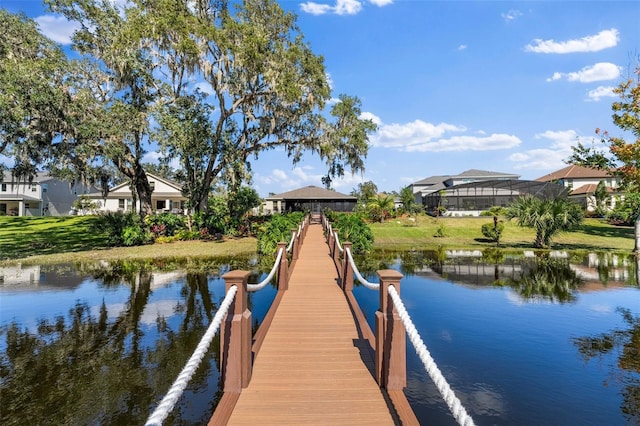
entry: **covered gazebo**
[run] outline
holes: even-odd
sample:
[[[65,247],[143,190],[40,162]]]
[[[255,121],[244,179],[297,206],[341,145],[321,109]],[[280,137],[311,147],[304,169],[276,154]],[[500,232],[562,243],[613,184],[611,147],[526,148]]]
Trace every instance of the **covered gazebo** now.
[[[264,199],[264,212],[268,214],[271,213],[284,213],[296,211],[306,211],[316,213],[320,213],[323,209],[328,209],[339,212],[350,212],[355,208],[357,201],[357,197],[343,194],[330,190],[314,186],[309,186],[297,189],[283,193],[269,196]]]

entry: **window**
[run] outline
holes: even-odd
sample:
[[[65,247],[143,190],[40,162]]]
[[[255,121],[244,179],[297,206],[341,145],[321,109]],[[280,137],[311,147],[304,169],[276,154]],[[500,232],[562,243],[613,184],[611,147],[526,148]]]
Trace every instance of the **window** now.
[[[124,210],[125,208],[125,200],[123,199],[119,199],[118,202],[118,208]]]
[[[25,203],[24,205],[25,209],[30,209],[30,205],[29,203]]]
[[[32,184],[31,186],[31,190],[32,192],[36,192],[37,190],[37,186],[36,184]]]
[[[150,181],[149,183],[152,193],[155,189],[155,183],[154,181]]]
[[[0,186],[1,193],[2,192],[6,192],[7,190],[7,185],[6,183],[2,183]],[[5,206],[6,208],[6,205]]]
[[[166,200],[157,200],[156,203],[156,208],[157,210],[161,210],[165,209],[166,204]]]
[[[43,184],[41,185],[42,189],[42,192],[45,193],[46,193],[48,189],[48,185],[47,184]]]
[[[3,203],[0,203],[0,214],[2,215],[6,215],[7,211],[7,204]]]

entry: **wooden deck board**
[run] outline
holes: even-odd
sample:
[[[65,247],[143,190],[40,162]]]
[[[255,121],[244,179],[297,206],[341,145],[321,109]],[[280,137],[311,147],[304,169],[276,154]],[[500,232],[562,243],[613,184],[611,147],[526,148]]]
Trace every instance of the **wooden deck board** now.
[[[300,255],[289,281],[289,289],[285,292],[255,361],[250,384],[242,392],[228,421],[228,425],[302,425],[306,424],[331,425],[394,424],[388,405],[370,371],[373,361],[369,353],[360,349],[366,342],[358,336],[353,316],[342,291],[337,284],[337,274],[319,225],[310,225]]]

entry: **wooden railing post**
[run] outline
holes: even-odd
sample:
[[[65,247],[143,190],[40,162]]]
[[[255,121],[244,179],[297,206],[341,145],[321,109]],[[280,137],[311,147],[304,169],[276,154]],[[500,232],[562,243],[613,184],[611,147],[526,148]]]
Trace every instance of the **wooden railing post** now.
[[[223,392],[233,392],[238,393],[249,384],[252,372],[252,347],[251,314],[248,308],[248,301],[247,284],[250,271],[235,270],[227,273],[222,277],[225,281],[227,292],[233,285],[237,286],[237,292],[220,330],[220,373],[223,383]]]
[[[287,244],[286,242],[279,242],[277,246],[276,254],[280,249],[284,250],[278,267],[277,276],[277,290],[288,290],[288,261],[287,254],[286,250]]]
[[[375,316],[376,349],[375,362],[376,376],[379,386],[388,390],[402,390],[406,385],[406,330],[388,294],[388,287],[393,285],[400,295],[400,282],[403,275],[395,270],[378,270],[378,274],[380,282],[380,307]]]
[[[333,231],[331,226],[329,224],[327,231],[328,231],[327,240],[328,245],[330,250],[330,254],[333,259],[333,253],[335,248],[334,245],[334,239],[335,239]]]
[[[298,233],[298,229],[292,229],[293,242],[292,255],[292,260],[298,260],[300,239]]]
[[[353,274],[354,272],[350,262],[349,262],[347,253],[347,249],[351,249],[353,243],[344,241],[343,245],[343,249],[342,274],[342,285],[343,291],[353,291]]]

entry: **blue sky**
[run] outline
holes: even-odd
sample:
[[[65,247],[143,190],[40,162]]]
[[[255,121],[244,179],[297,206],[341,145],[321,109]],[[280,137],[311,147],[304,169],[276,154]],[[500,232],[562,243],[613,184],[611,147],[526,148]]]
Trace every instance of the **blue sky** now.
[[[298,15],[298,25],[314,52],[323,56],[335,97],[343,93],[360,97],[364,114],[379,125],[378,132],[370,137],[371,144],[364,173],[334,181],[334,189],[347,194],[360,183],[371,179],[381,191],[399,190],[410,183],[434,175],[458,174],[470,168],[517,174],[523,179],[534,179],[563,167],[577,141],[590,145],[596,128],[608,129],[613,135],[621,135],[611,119],[612,88],[629,77],[640,56],[640,1],[480,1],[324,0],[313,1],[279,0],[283,8]],[[283,152],[272,150],[253,162],[254,186],[262,196],[308,185],[322,186],[320,179],[325,171],[319,159],[310,154],[294,168]],[[22,11],[39,22],[42,32],[63,45],[67,45],[74,26],[59,17],[48,15],[39,0],[0,0],[0,6],[12,12]]]

